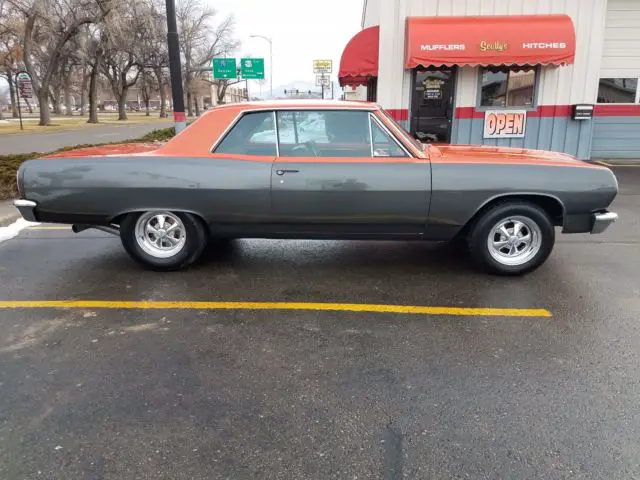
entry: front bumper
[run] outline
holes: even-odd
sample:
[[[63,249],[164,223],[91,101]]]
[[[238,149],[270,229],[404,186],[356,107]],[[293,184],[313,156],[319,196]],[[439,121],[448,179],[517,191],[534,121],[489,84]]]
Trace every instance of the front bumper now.
[[[592,225],[591,234],[596,234],[604,232],[610,225],[618,219],[618,215],[617,213],[605,211],[606,212],[601,212],[592,214],[593,221]]]
[[[37,203],[33,201],[22,199],[18,199],[14,201],[14,205],[18,210],[24,219],[28,221],[35,222],[37,221],[35,214],[35,208],[37,207]]]

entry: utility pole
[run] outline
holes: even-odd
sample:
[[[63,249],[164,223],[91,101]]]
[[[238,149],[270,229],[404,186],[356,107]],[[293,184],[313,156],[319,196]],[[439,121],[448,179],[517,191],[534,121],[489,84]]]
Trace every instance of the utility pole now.
[[[168,34],[167,33],[170,74],[172,90],[173,107],[173,111],[176,133],[177,134],[186,128],[186,120],[184,104],[184,98],[180,57],[179,39],[177,29],[175,6],[175,0],[166,0],[166,10]]]
[[[270,73],[269,71],[270,78],[269,82],[270,88],[270,98],[273,98],[273,55],[272,42],[272,38],[261,35],[250,35],[251,38],[260,38],[266,40],[269,44],[269,54],[270,58],[269,63],[269,67]]]

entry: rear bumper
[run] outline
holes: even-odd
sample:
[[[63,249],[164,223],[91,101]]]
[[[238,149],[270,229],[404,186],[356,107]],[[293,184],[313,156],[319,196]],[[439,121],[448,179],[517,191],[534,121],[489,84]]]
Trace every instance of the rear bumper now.
[[[37,207],[37,203],[33,201],[23,199],[19,199],[14,201],[14,205],[18,210],[24,219],[28,221],[35,222],[37,221],[35,214],[35,208]]]
[[[592,214],[593,221],[591,230],[590,234],[596,234],[604,232],[610,225],[618,219],[617,213],[605,211],[603,212]]]

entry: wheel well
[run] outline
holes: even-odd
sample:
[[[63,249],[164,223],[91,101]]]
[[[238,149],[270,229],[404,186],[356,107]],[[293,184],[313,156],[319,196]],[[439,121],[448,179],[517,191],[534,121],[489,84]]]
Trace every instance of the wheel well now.
[[[554,226],[562,226],[564,217],[564,207],[559,200],[551,196],[531,194],[532,195],[524,194],[519,195],[508,195],[495,198],[491,200],[481,207],[464,226],[459,235],[466,235],[476,219],[480,217],[485,212],[497,205],[507,203],[514,201],[520,201],[536,205],[543,209],[549,216],[552,220]]]
[[[109,223],[112,224],[119,225],[126,216],[130,214],[140,213],[140,214],[145,212],[148,210],[134,210],[122,213],[114,217]],[[209,234],[208,224],[207,223],[202,215],[196,212],[191,211],[173,210],[169,210],[173,212],[186,213],[191,214],[199,220],[205,228],[205,231]]]

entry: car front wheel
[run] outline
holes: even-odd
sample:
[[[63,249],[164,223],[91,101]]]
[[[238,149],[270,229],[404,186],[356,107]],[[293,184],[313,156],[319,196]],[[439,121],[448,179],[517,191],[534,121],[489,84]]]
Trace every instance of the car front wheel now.
[[[202,223],[196,216],[187,213],[160,211],[151,211],[147,212],[129,214],[122,221],[120,227],[120,233],[122,244],[131,257],[144,266],[156,270],[177,270],[187,267],[200,257],[207,243],[206,231]]]
[[[468,239],[469,248],[472,258],[476,264],[486,271],[500,275],[519,275],[533,271],[545,262],[552,250],[555,242],[555,232],[553,223],[546,212],[536,205],[525,202],[509,202],[496,205],[485,212],[477,219],[471,229]]]

